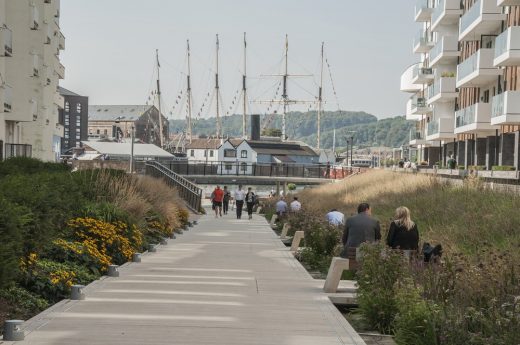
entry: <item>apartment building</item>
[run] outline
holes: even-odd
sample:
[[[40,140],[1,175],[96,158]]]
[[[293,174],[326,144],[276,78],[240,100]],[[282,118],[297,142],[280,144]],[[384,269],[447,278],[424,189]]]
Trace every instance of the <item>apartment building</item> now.
[[[59,122],[64,128],[64,135],[61,141],[61,154],[71,154],[72,149],[75,148],[80,147],[82,142],[88,140],[88,97],[82,96],[59,86],[59,93],[64,99],[64,108],[59,110]]]
[[[1,159],[16,156],[30,156],[47,161],[53,161],[59,158],[63,127],[59,122],[58,108],[63,108],[64,100],[57,90],[59,79],[64,79],[64,68],[59,59],[60,50],[64,49],[65,39],[59,28],[60,0],[0,0],[0,155]]]
[[[418,149],[418,161],[428,161],[430,165],[438,163],[446,164],[447,159],[452,155],[462,167],[478,166],[490,169],[494,166],[511,166],[518,169],[520,165],[519,143],[520,115],[520,72],[520,0],[418,0],[415,9],[415,20],[420,27],[413,43],[413,52],[419,55],[419,62],[407,68],[401,77],[401,90],[411,94],[406,111],[407,119],[416,121],[416,128],[410,135],[410,146]]]

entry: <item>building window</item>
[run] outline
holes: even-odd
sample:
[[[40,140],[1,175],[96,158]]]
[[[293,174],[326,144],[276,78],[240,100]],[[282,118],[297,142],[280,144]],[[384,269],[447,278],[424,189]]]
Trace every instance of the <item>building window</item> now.
[[[204,150],[204,157],[207,157],[208,150]]]
[[[191,150],[190,152],[190,156],[193,157],[195,156],[195,154],[194,150]]]
[[[80,134],[76,134],[76,139],[78,140],[82,139],[81,138]]]
[[[106,129],[104,129],[104,135],[108,135],[108,130]]]
[[[214,157],[214,150],[210,150],[210,157]]]
[[[246,172],[247,170],[247,163],[243,162],[242,162],[240,166],[240,170],[243,172]]]
[[[70,110],[70,106],[69,102],[65,102],[64,111],[68,113]]]
[[[225,149],[224,152],[224,157],[227,158],[236,158],[236,150],[232,149]]]
[[[241,153],[241,158],[247,158],[247,150],[242,150]]]
[[[99,136],[100,133],[100,130],[98,128],[96,132]]]
[[[81,113],[81,109],[82,109],[81,103],[77,103],[76,105],[76,109],[77,113]]]
[[[229,171],[232,170],[232,164],[226,163],[225,166],[225,170]]]

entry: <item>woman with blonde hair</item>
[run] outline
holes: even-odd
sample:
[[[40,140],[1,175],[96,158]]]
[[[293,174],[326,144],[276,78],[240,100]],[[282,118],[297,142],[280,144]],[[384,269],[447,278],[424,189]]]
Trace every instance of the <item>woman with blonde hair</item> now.
[[[394,249],[409,250],[418,250],[419,236],[417,225],[411,220],[409,208],[403,206],[396,209],[395,218],[391,223],[387,239],[387,245]]]

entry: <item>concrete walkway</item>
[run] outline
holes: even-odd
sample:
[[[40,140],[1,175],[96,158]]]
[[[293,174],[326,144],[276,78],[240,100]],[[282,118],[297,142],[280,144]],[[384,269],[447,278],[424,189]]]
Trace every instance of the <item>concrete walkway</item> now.
[[[198,225],[168,243],[159,247],[157,252],[144,254],[141,263],[131,263],[120,268],[120,278],[105,278],[95,282],[87,287],[85,301],[63,301],[25,323],[26,333],[25,341],[13,343],[0,341],[0,344],[74,344],[135,344],[230,345],[275,344],[302,345],[365,344],[337,310],[322,291],[323,282],[314,280],[282,244],[263,218],[255,215],[253,220],[236,220],[231,214],[220,219],[208,215],[201,218]]]

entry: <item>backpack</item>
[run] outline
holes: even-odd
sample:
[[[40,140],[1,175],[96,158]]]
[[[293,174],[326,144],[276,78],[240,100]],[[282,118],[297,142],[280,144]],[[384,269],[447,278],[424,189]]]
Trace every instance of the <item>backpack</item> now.
[[[251,203],[255,203],[256,201],[256,194],[255,196],[254,192],[248,192],[246,196],[246,202]]]

